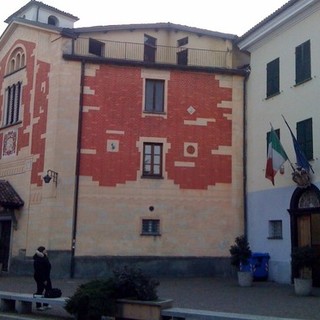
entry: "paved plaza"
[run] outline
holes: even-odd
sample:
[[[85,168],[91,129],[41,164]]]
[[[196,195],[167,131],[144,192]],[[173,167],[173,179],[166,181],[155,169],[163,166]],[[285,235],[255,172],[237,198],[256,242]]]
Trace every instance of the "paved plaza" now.
[[[294,289],[292,285],[278,284],[271,282],[254,282],[252,287],[239,287],[236,279],[214,278],[169,278],[160,279],[160,284],[158,290],[159,297],[173,299],[173,307],[190,308],[216,311],[268,316],[284,318],[311,320],[320,320],[320,288],[314,288],[312,296],[306,297],[299,297],[294,294]],[[12,291],[26,293],[33,293],[35,290],[35,284],[32,277],[13,277],[4,275],[0,277],[0,291]],[[0,314],[0,319],[39,319],[69,319],[72,317],[62,308],[57,308],[45,313],[35,311],[32,316],[22,316],[18,317],[11,314]],[[84,279],[53,279],[53,286],[61,288],[64,296],[71,296],[80,284],[90,280]]]

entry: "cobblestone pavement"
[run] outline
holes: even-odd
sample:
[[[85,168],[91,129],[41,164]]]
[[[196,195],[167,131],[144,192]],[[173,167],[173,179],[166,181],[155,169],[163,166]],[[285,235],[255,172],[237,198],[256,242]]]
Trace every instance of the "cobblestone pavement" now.
[[[320,320],[320,288],[313,288],[313,292],[311,296],[307,297],[299,297],[294,294],[294,289],[292,285],[278,284],[271,282],[254,282],[252,287],[239,287],[236,279],[212,278],[179,278],[169,279],[160,279],[160,284],[158,288],[158,294],[160,298],[167,298],[173,300],[173,306],[177,307],[237,313],[309,320]],[[0,290],[28,293],[33,293],[35,290],[35,284],[32,277],[13,277],[4,275],[0,277]],[[39,319],[68,319],[73,318],[62,308],[55,308],[44,313],[36,311],[30,316],[19,316],[12,314],[4,314],[0,312],[0,319]],[[53,279],[53,286],[61,288],[64,296],[71,296],[80,284],[89,281],[88,279]]]

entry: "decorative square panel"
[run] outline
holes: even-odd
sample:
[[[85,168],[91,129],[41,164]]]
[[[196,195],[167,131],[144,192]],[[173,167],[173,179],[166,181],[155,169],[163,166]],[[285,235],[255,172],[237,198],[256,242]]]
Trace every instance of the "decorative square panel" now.
[[[192,115],[196,110],[193,106],[189,106],[187,110],[190,115]]]
[[[119,141],[117,140],[107,140],[107,152],[118,152],[119,150]]]
[[[185,142],[184,145],[184,156],[187,157],[198,157],[198,143]]]

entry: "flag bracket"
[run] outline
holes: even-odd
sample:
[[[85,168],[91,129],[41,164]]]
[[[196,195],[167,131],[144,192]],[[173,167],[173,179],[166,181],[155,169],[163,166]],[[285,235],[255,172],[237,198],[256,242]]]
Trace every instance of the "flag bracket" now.
[[[303,168],[299,167],[297,167],[295,171],[292,174],[292,180],[301,188],[306,188],[310,186],[311,185],[311,181],[309,173]]]

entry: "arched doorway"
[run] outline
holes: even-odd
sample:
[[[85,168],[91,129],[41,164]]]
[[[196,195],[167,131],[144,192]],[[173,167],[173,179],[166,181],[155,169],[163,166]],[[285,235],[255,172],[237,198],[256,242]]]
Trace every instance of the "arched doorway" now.
[[[291,199],[289,213],[290,213],[291,229],[291,243],[292,247],[310,245],[315,248],[319,256],[319,260],[312,273],[313,277],[313,285],[320,287],[320,192],[318,188],[312,184],[306,188],[297,188],[294,192]],[[292,270],[292,275],[293,277],[297,276],[297,270]]]

